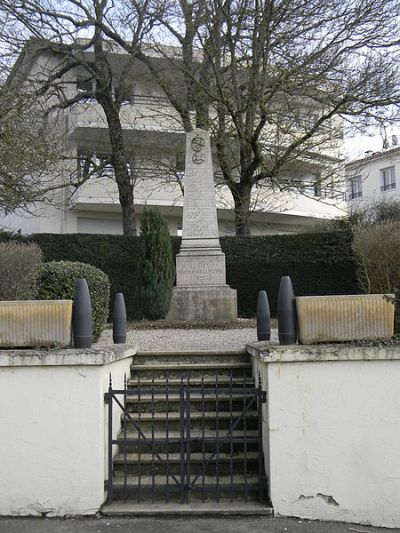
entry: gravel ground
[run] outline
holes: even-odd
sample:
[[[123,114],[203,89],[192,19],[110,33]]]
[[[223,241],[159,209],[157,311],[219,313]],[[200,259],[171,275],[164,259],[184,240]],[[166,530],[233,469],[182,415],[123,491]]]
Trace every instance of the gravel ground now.
[[[243,329],[157,329],[142,330],[140,329],[128,331],[127,340],[127,344],[137,344],[140,352],[147,351],[180,351],[189,349],[194,350],[240,350],[244,349],[246,344],[257,341],[257,333],[255,328],[245,328]],[[103,344],[112,344],[112,329],[107,329],[103,333],[98,344],[93,347]],[[273,340],[277,339],[277,331],[273,329],[271,337]]]

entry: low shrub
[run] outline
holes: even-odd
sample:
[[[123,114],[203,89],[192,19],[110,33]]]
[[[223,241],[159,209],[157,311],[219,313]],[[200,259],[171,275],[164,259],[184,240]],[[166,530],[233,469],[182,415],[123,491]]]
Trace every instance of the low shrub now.
[[[400,334],[400,270],[399,266],[400,258],[400,222],[388,220],[371,225],[359,226],[354,229],[353,244],[353,251],[357,261],[358,267],[358,276],[361,288],[367,293],[394,293],[396,296],[396,332]]]
[[[42,252],[39,246],[34,243],[20,243],[11,241],[0,243],[0,300],[25,300],[36,299],[38,290],[37,285],[37,280],[40,266],[42,262]]]
[[[85,278],[88,284],[90,294],[93,313],[93,341],[96,342],[99,338],[106,324],[109,309],[110,291],[110,284],[108,276],[98,268],[88,264],[77,262],[60,261],[56,262],[55,261],[42,264],[40,269],[39,278],[39,299],[44,300],[48,300],[73,299],[76,279]]]

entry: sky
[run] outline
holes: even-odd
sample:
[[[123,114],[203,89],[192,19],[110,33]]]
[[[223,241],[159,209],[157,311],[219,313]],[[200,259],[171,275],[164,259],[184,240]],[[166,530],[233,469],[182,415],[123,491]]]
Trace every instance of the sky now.
[[[365,156],[365,152],[371,150],[374,152],[383,150],[383,138],[381,134],[377,133],[378,134],[364,135],[360,135],[349,137],[345,137],[344,142],[345,156],[348,161]],[[386,133],[389,144],[389,147],[392,147],[392,135],[396,135],[400,146],[400,128],[389,128]]]

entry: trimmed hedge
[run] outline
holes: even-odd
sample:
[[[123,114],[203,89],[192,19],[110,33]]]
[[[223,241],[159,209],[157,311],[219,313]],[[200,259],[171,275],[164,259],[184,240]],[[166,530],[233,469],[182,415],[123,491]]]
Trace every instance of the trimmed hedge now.
[[[297,296],[359,293],[355,262],[351,248],[352,232],[338,231],[334,232],[242,238],[243,237],[229,238],[225,237],[221,239],[221,246],[226,255],[227,271],[227,283],[238,291],[238,316],[247,317],[254,316],[258,292],[264,288],[267,292],[272,315],[276,315],[278,290],[281,276],[290,275]]]
[[[238,291],[238,308],[239,316],[246,317],[254,316],[258,291],[263,289],[267,291],[272,314],[276,314],[276,303],[280,277],[284,275],[291,275],[296,295],[352,294],[360,292],[356,276],[356,267],[351,248],[351,231],[337,231],[331,232],[253,237],[221,237],[221,246],[226,255],[227,273],[227,283]],[[128,319],[136,317],[137,306],[135,295],[137,280],[137,266],[139,255],[139,238],[124,236],[72,234],[68,235],[38,234],[18,239],[37,241],[43,252],[45,261],[58,260],[79,261],[92,264],[105,272],[110,278],[112,295],[116,292],[123,292],[125,297]],[[174,256],[179,251],[180,237],[170,237]],[[10,237],[0,235],[0,241]]]
[[[75,281],[80,278],[85,278],[88,284],[93,312],[93,342],[97,342],[106,324],[109,310],[110,300],[110,283],[107,275],[99,269],[91,265],[80,262],[60,261],[52,261],[43,264],[40,269],[38,283],[38,298],[42,300],[50,300],[73,299],[75,290]]]

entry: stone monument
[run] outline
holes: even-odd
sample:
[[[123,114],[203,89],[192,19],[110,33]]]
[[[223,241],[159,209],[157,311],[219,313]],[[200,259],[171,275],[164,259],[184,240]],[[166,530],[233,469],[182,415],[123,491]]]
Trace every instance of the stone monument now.
[[[213,168],[209,133],[201,129],[196,129],[186,135],[185,184],[181,248],[176,258],[176,273],[177,283],[174,288],[168,318],[172,320],[231,320],[237,318],[237,292],[226,284],[225,254],[221,251],[219,236],[215,198]]]

